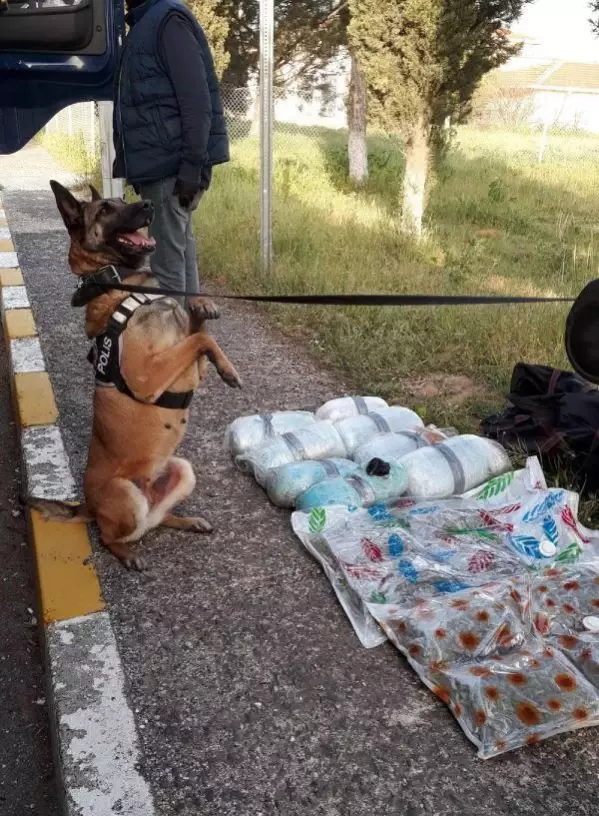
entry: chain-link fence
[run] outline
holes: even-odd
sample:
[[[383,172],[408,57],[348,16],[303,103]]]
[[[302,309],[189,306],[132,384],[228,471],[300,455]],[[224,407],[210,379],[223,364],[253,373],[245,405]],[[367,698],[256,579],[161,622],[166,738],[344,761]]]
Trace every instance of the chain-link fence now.
[[[274,117],[277,133],[316,135],[322,128],[339,130],[346,126],[345,98],[334,94],[324,86],[295,92],[283,88],[274,90]],[[259,109],[257,84],[240,89],[223,84],[222,96],[230,137],[233,142],[250,137],[259,137]],[[96,103],[89,102],[71,106],[58,113],[46,126],[45,132],[72,138],[82,136],[91,154],[95,154],[98,143],[98,112]]]
[[[62,110],[46,125],[45,132],[49,134],[55,134],[75,139],[80,137],[92,157],[97,153],[99,141],[99,134],[97,104],[93,102],[72,105]]]
[[[599,66],[595,79],[583,71],[580,80],[586,86],[540,86],[538,78],[509,76],[511,84],[503,77],[483,87],[474,102],[472,115],[467,125],[458,128],[453,154],[458,164],[461,156],[471,163],[497,164],[497,175],[506,172],[515,176],[524,167],[542,180],[567,171],[571,176],[585,175],[593,164],[599,165]],[[290,206],[305,212],[328,207],[338,219],[343,208],[355,215],[353,203],[346,195],[351,189],[348,183],[347,116],[347,65],[338,65],[336,74],[310,83],[295,82],[274,90],[274,241],[281,234],[283,221]],[[220,172],[209,201],[215,202],[218,196],[241,199],[242,189],[247,213],[246,230],[254,236],[259,210],[259,111],[257,82],[241,89],[223,85],[222,95],[231,142],[232,163]],[[49,124],[44,132],[54,155],[83,176],[98,165],[99,143],[97,108],[92,102],[62,110]],[[401,138],[378,133],[369,126],[368,159],[370,201],[381,202],[391,219],[399,208],[403,158]],[[356,217],[371,222],[373,214],[365,205]],[[562,81],[578,82],[576,71],[571,70]],[[85,154],[73,168],[74,157]],[[228,206],[223,199],[222,208],[226,214]]]
[[[476,97],[469,126],[482,133],[504,132],[506,149],[512,144],[521,157],[522,145],[526,144],[526,151],[539,162],[551,161],[552,155],[563,151],[563,137],[571,137],[570,152],[595,154],[599,140],[599,70],[596,89],[571,87],[555,89],[523,84],[517,86],[495,83]],[[310,141],[317,148],[333,134],[344,135],[347,125],[346,97],[347,93],[347,78],[345,70],[331,79],[310,85],[275,88],[274,96],[274,160],[288,159],[294,144],[306,146]],[[232,144],[259,138],[259,111],[257,82],[243,88],[223,85],[222,94]],[[77,141],[96,160],[99,144],[97,105],[91,102],[69,107],[54,117],[45,129],[45,134]]]

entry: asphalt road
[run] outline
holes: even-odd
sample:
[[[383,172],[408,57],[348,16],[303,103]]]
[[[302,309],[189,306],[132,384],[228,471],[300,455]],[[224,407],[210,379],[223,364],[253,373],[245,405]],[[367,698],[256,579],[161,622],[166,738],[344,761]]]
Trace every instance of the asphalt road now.
[[[312,405],[343,392],[343,386],[248,308],[228,305],[214,332],[247,383],[243,393],[230,392],[213,375],[194,401],[190,430],[181,452],[193,462],[199,483],[188,509],[204,513],[217,528],[212,536],[199,539],[163,529],[148,536],[139,548],[152,568],[142,575],[128,573],[104,551],[97,550],[96,560],[119,644],[144,753],[143,771],[152,786],[160,816],[418,816],[512,816],[516,815],[585,816],[596,813],[599,731],[593,728],[557,738],[483,763],[444,706],[429,693],[391,645],[368,651],[359,645],[324,576],[291,534],[288,514],[269,506],[260,488],[235,470],[222,446],[225,425],[238,415],[254,411]],[[86,361],[87,346],[81,327],[82,315],[68,306],[73,282],[66,269],[66,237],[50,193],[8,192],[4,198],[61,413],[64,438],[75,474],[82,473],[90,425],[91,372]]]
[[[53,766],[49,742],[47,713],[38,624],[35,618],[35,595],[31,560],[28,546],[25,520],[19,509],[18,496],[20,482],[18,450],[9,389],[6,350],[0,331],[0,562],[2,566],[0,572],[0,815],[5,816],[59,816]]]

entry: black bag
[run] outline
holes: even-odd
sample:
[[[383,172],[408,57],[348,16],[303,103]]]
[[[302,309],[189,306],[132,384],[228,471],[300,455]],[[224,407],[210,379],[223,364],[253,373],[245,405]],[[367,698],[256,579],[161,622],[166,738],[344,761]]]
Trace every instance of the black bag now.
[[[481,431],[485,436],[497,440],[511,453],[539,456],[544,468],[550,473],[567,468],[569,477],[581,492],[593,492],[599,489],[599,391],[571,372],[558,370],[545,366],[517,363],[513,372],[507,406],[503,412],[487,417],[481,424]]]

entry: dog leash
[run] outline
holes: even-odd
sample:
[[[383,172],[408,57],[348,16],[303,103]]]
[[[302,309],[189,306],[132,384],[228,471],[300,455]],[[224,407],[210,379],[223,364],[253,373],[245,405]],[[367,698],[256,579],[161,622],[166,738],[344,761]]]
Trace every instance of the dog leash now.
[[[576,297],[508,296],[478,295],[428,295],[406,294],[350,294],[296,295],[219,295],[208,295],[216,299],[239,300],[243,301],[295,305],[360,306],[401,306],[484,305],[549,303],[573,303]],[[94,286],[104,291],[114,290],[132,293],[192,297],[209,297],[206,293],[192,292],[119,283],[94,282]]]

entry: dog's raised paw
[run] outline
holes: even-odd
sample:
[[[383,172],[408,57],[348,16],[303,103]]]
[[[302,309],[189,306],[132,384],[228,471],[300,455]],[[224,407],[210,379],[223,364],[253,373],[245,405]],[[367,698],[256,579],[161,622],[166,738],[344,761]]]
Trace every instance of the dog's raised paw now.
[[[219,370],[219,374],[222,379],[229,387],[233,388],[237,388],[241,389],[243,385],[241,378],[238,373],[232,365],[230,368],[226,368]]]
[[[193,318],[198,321],[218,319],[220,316],[220,312],[216,304],[210,298],[195,298],[190,301],[189,308]]]

